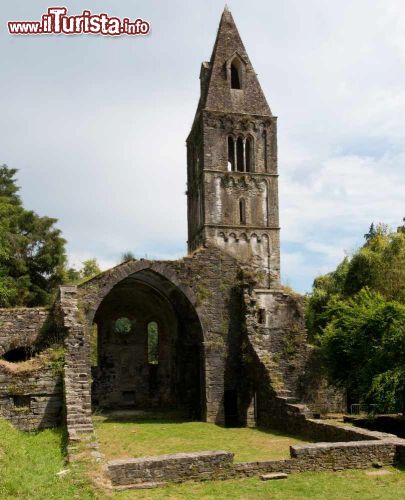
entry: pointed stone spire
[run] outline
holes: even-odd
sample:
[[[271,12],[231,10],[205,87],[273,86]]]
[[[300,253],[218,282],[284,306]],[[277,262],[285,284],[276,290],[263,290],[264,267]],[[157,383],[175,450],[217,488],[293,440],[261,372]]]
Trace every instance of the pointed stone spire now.
[[[271,112],[263,93],[232,16],[227,6],[225,6],[220,22],[211,58],[209,63],[203,63],[201,76],[202,84],[201,106],[205,109],[219,111],[272,116]],[[232,74],[232,65],[237,69],[240,89],[231,88]]]

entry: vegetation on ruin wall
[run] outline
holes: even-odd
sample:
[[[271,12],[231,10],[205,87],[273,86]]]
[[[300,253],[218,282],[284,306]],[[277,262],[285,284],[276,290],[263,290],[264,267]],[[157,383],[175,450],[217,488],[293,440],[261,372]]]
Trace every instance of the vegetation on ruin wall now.
[[[350,257],[343,260],[334,272],[319,277],[314,281],[313,290],[307,301],[307,325],[310,334],[320,349],[331,381],[348,390],[349,402],[368,403],[373,411],[382,412],[404,411],[405,401],[405,226],[401,226],[394,232],[390,232],[385,225],[371,226],[369,231],[365,236],[365,244]]]
[[[34,353],[31,358],[24,361],[14,362],[9,362],[0,357],[0,368],[11,374],[19,376],[22,380],[26,377],[30,377],[33,372],[44,369],[51,369],[55,376],[62,375],[65,362],[65,351],[63,345],[54,345],[38,353]],[[25,383],[20,389],[18,386],[8,386],[8,392],[16,394],[21,391],[28,391],[28,387]],[[35,385],[31,389],[35,391]]]

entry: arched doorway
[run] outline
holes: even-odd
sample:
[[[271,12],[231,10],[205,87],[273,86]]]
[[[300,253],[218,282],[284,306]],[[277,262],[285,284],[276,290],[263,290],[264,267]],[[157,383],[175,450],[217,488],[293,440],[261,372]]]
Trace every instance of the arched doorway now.
[[[94,406],[104,408],[160,409],[179,409],[192,418],[201,419],[205,412],[203,345],[203,332],[196,310],[184,293],[169,279],[149,268],[143,268],[117,282],[104,297],[94,314],[94,322],[97,326],[97,350],[94,358],[92,396]]]

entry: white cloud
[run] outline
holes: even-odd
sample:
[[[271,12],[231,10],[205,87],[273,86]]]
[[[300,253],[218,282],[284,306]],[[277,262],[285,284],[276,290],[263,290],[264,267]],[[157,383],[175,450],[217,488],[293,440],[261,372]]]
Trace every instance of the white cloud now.
[[[18,168],[24,203],[42,214],[58,217],[73,262],[96,256],[104,267],[116,263],[123,251],[132,250],[138,257],[177,258],[186,252],[186,155],[184,144],[198,101],[200,62],[209,59],[222,6],[215,0],[194,1],[178,0],[167,5],[158,0],[143,2],[103,0],[98,8],[117,15],[140,15],[152,22],[152,34],[144,39],[107,39],[100,37],[10,37],[4,29],[0,34],[4,78],[0,82],[0,95],[3,120],[0,126],[0,160]],[[308,289],[315,275],[332,269],[339,260],[359,244],[371,221],[382,221],[396,227],[404,215],[404,174],[405,146],[403,119],[405,115],[405,11],[402,0],[346,0],[336,3],[319,0],[273,2],[256,0],[254,8],[243,0],[232,0],[231,9],[274,114],[279,115],[280,197],[283,252],[282,269],[290,284],[302,290]],[[3,26],[7,19],[39,18],[43,10],[34,3],[14,1],[4,6],[1,15]],[[70,12],[81,11],[80,1],[68,1]]]

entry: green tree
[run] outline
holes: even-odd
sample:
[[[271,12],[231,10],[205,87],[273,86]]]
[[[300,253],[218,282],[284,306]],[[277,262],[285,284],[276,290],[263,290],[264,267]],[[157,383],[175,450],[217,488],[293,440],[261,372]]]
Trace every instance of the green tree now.
[[[95,258],[94,258],[83,261],[80,269],[76,269],[75,267],[69,267],[65,268],[64,273],[64,278],[63,282],[67,284],[79,284],[90,279],[99,274],[101,270],[97,261]]]
[[[75,267],[69,267],[67,268],[66,268],[64,273],[63,282],[66,284],[77,284],[81,282],[82,278],[81,271],[76,269]]]
[[[86,260],[82,263],[83,265],[81,270],[81,274],[83,279],[89,279],[99,274],[100,274],[101,270],[97,261],[95,258]]]
[[[65,262],[65,241],[61,236],[60,230],[55,227],[56,219],[38,216],[35,212],[25,209],[18,194],[19,188],[16,183],[15,177],[17,170],[3,165],[0,169],[0,306],[35,306],[48,304],[55,288],[62,282]]]
[[[348,268],[344,286],[344,292],[346,296],[352,296],[366,286],[373,290],[379,291],[382,295],[388,299],[398,300],[401,302],[405,301],[405,233],[399,230],[390,234],[384,225],[378,225],[374,235],[366,240],[366,244],[353,255]]]
[[[405,301],[405,235],[404,226],[400,226],[396,232],[389,232],[387,226],[379,223],[376,227],[373,223],[365,237],[365,244],[349,258],[345,258],[336,270],[315,280],[312,293],[307,297],[307,326],[310,336],[319,345],[331,381],[347,389],[350,396],[357,401],[365,401],[377,403],[382,410],[389,411],[403,405],[405,378],[405,335],[404,331],[405,319],[404,307]]]
[[[405,381],[405,306],[394,301],[387,301],[378,293],[365,288],[348,300],[334,299],[328,305],[329,321],[323,332],[319,337],[319,346],[324,357],[331,380],[336,384],[347,389],[352,398],[358,401],[377,404],[378,411],[386,412],[403,410]]]
[[[313,292],[307,298],[306,322],[308,331],[312,339],[321,332],[329,320],[326,308],[331,301],[339,298],[342,296],[349,267],[349,259],[345,258],[337,267],[335,271],[316,278],[313,285]]]

